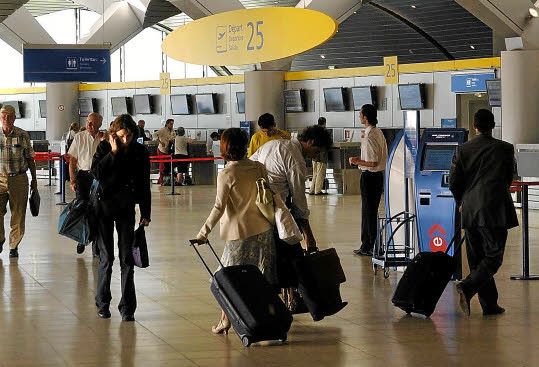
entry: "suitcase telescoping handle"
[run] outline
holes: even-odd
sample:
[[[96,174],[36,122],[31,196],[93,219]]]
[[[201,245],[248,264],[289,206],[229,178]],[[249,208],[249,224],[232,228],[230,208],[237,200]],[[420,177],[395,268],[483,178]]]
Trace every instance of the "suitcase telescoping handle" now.
[[[190,245],[195,251],[203,264],[212,278],[213,278],[213,273],[210,269],[198,250],[196,246],[200,244],[200,241],[196,239],[191,239],[193,240],[189,240],[190,244]],[[220,259],[211,245],[208,239],[204,244],[207,244],[210,249],[219,263],[220,267],[224,267]]]
[[[445,253],[447,254],[453,245],[456,239],[461,233],[460,227],[457,232],[455,234],[447,248],[446,247]],[[464,235],[459,241],[459,243],[457,247],[455,249],[454,254],[456,254],[460,249],[465,239]]]

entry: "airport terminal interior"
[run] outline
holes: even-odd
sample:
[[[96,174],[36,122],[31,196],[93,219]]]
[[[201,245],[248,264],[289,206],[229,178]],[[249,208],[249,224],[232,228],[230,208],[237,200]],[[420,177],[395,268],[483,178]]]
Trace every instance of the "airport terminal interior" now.
[[[35,154],[40,202],[39,216],[26,215],[26,231],[18,249],[19,257],[11,257],[7,240],[0,255],[0,366],[226,366],[235,367],[252,366],[535,366],[539,365],[539,281],[539,212],[539,27],[539,3],[528,0],[275,0],[0,0],[0,107],[15,114],[15,126],[27,131]],[[319,250],[336,249],[346,280],[339,288],[345,308],[316,322],[310,313],[295,314],[285,340],[265,340],[247,345],[231,328],[228,334],[214,334],[211,327],[219,322],[221,309],[210,289],[211,278],[189,243],[198,233],[215,204],[217,176],[224,168],[219,141],[211,138],[229,128],[241,128],[251,136],[260,129],[256,120],[267,111],[274,115],[277,128],[287,131],[294,139],[324,116],[332,141],[321,194],[308,195],[313,179],[313,161],[306,159],[306,192],[310,224]],[[145,123],[140,141],[151,154],[151,222],[146,231],[150,266],[134,270],[137,304],[134,321],[123,321],[117,307],[121,294],[118,248],[112,272],[110,318],[100,318],[95,302],[99,262],[88,245],[82,254],[77,254],[77,242],[59,234],[59,216],[75,197],[65,176],[70,124],[85,126],[91,113],[100,113],[105,131],[119,115],[128,114]],[[454,234],[459,238],[459,210],[448,187],[451,161],[460,144],[476,138],[474,115],[481,109],[491,110],[495,123],[492,135],[514,145],[516,166],[511,195],[520,225],[509,230],[502,266],[495,275],[503,314],[484,316],[477,297],[471,300],[471,316],[463,314],[455,284],[470,273],[463,245],[461,269],[448,284],[430,316],[406,312],[392,304],[394,293],[414,255],[446,248]],[[373,257],[354,254],[361,245],[362,198],[360,191],[362,171],[348,161],[361,154],[367,133],[360,108],[366,104],[373,105],[389,151],[384,176],[384,191],[378,210],[380,222],[378,243],[385,249]],[[160,185],[157,135],[172,118],[174,130],[183,126],[188,142],[188,169],[180,186],[169,186],[176,176]],[[226,246],[215,227],[208,239],[220,256]],[[213,271],[219,267],[207,245],[197,247]],[[0,176],[12,175],[5,168],[3,153],[0,157]],[[9,206],[3,222],[8,234],[11,212]]]

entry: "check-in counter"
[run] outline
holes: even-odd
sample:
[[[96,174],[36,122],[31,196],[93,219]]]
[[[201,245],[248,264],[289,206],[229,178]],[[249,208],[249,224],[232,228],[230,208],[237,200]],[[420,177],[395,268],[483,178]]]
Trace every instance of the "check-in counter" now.
[[[539,181],[539,144],[516,144],[517,156],[517,160],[518,174],[521,178],[522,181],[533,182]],[[539,186],[529,186],[528,197],[528,205],[529,209],[539,209]]]
[[[196,161],[191,164],[192,173],[191,177],[194,185],[216,185],[216,167],[213,161]],[[196,141],[193,143],[188,143],[188,152],[189,158],[207,158],[207,151],[206,142]]]
[[[328,153],[328,163],[327,168],[333,170],[333,174],[338,193],[343,194],[360,194],[359,182],[360,182],[361,171],[356,167],[349,164],[349,157],[361,156],[360,155],[361,142],[335,142],[332,148]]]

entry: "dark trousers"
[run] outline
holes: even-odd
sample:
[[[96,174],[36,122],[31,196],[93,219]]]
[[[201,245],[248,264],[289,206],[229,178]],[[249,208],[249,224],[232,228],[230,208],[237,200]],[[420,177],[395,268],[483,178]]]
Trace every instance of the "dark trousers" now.
[[[372,250],[376,241],[377,233],[377,229],[378,209],[384,188],[384,181],[383,172],[378,172],[362,171],[360,183],[360,189],[362,200],[361,234],[362,250]]]
[[[507,236],[507,230],[502,228],[495,228],[477,227],[477,228],[465,228],[467,256],[470,269],[470,273],[462,282],[465,292],[470,298],[477,294],[481,305],[483,309],[493,308],[497,305],[498,295],[495,281],[493,277],[502,264]]]
[[[76,175],[76,185],[77,183],[76,198],[78,199],[85,200],[89,200],[90,191],[94,178],[92,174],[88,171],[79,170]],[[99,249],[97,244],[99,236],[97,234],[92,241],[92,254],[99,254]],[[94,213],[90,213],[90,220],[92,227],[96,226],[96,218],[94,217]],[[95,232],[98,228],[92,228]],[[91,208],[89,209],[93,211],[95,209]]]
[[[118,245],[121,274],[121,290],[122,296],[118,308],[122,315],[133,315],[137,306],[134,281],[134,263],[132,251],[134,236],[135,214],[135,204],[130,194],[124,194],[120,193],[115,196],[113,200],[101,200],[98,205],[97,213],[99,217],[99,231],[101,239],[98,243],[100,252],[98,271],[98,281],[96,297],[95,296],[96,304],[99,310],[108,309],[112,298],[110,289],[112,269],[114,260],[114,242],[113,233],[115,224],[118,237]]]

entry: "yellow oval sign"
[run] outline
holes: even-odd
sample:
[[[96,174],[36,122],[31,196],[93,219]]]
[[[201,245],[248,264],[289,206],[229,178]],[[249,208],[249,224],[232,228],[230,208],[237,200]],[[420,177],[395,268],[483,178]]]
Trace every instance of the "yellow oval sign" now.
[[[163,42],[162,49],[169,57],[188,63],[206,65],[243,65],[276,60],[299,54],[316,47],[328,41],[337,31],[338,25],[333,18],[321,12],[305,9],[286,7],[271,7],[240,10],[226,12],[202,18],[177,29],[167,36]]]

